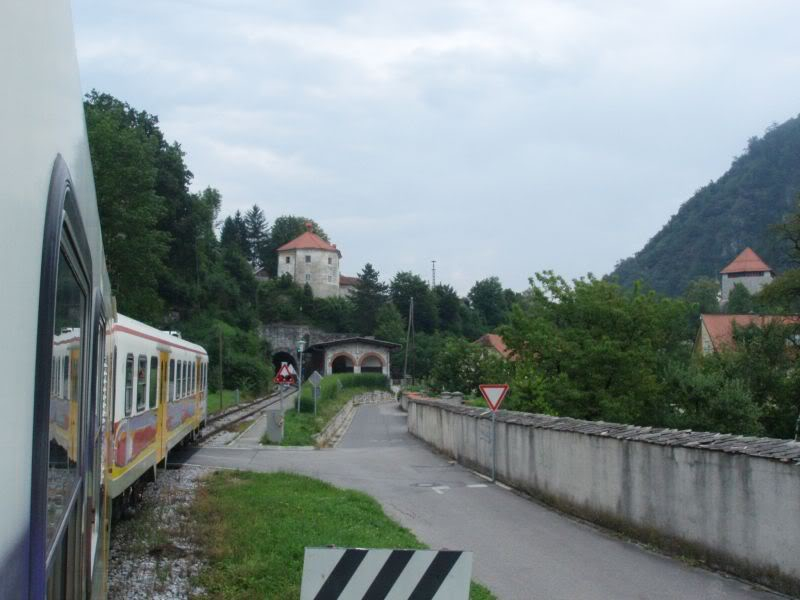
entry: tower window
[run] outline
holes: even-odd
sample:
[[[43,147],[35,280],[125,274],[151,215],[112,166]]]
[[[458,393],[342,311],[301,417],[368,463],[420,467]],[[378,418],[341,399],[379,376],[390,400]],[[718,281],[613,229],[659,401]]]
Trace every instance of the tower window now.
[[[328,264],[331,265],[332,265],[332,257],[328,257]]]
[[[311,261],[311,257],[310,255],[306,255],[305,257],[305,261],[306,263],[310,263]]]
[[[285,263],[288,264],[291,262],[291,258],[290,256],[286,256],[285,259]]]
[[[310,283],[311,279],[311,274],[307,274],[309,273],[305,274],[305,279],[306,283]]]

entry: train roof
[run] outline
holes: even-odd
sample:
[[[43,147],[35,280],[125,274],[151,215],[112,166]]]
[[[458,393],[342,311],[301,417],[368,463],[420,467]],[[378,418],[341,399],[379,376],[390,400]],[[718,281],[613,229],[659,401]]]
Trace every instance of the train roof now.
[[[169,346],[199,353],[200,354],[207,355],[206,349],[199,345],[165,331],[163,331],[126,316],[118,313],[114,327],[114,332],[122,332],[152,340]]]

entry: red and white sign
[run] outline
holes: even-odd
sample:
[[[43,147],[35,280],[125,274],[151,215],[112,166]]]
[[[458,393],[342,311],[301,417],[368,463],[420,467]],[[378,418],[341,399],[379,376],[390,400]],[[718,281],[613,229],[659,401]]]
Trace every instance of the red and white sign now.
[[[481,393],[492,411],[496,411],[502,403],[509,390],[509,385],[505,384],[481,384],[479,387]]]
[[[291,371],[292,371],[287,363],[283,363],[279,369],[273,381],[280,384],[289,383],[294,383],[295,377]]]

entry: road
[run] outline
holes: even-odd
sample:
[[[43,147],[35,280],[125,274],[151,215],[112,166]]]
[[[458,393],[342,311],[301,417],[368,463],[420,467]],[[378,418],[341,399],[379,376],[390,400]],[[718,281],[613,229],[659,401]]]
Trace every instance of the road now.
[[[340,486],[361,490],[379,500],[386,512],[432,547],[472,550],[474,554],[473,576],[504,600],[571,600],[590,599],[719,600],[764,599],[775,600],[782,597],[741,581],[676,561],[615,537],[581,521],[574,520],[502,487],[493,485],[468,470],[431,451],[429,447],[407,433],[405,416],[394,403],[360,406],[349,429],[335,449],[324,450],[206,448],[186,451],[176,458],[192,464],[260,471],[291,471],[319,478]]]

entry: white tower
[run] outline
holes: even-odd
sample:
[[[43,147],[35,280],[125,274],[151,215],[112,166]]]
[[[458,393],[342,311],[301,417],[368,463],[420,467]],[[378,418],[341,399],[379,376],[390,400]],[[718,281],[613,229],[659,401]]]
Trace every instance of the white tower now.
[[[313,223],[306,223],[307,231],[298,237],[277,249],[278,259],[278,266],[277,271],[278,277],[288,273],[299,285],[309,284],[315,296],[319,298],[335,297],[339,296],[340,277],[339,264],[341,257],[341,252],[337,249],[335,244],[330,244],[313,232]]]

